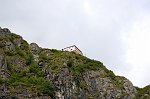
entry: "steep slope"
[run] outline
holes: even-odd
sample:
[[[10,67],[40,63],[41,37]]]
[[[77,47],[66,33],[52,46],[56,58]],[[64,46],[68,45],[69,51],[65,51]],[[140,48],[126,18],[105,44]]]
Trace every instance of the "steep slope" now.
[[[0,29],[0,99],[11,98],[43,98],[48,99],[46,98],[59,99],[113,99],[120,98],[129,99],[137,97],[139,95],[139,97],[143,95],[137,94],[137,90],[129,80],[123,77],[117,76],[110,70],[107,69],[101,62],[94,60],[88,58],[77,54],[53,49],[48,49],[40,48],[37,44],[33,43],[29,45],[21,36],[11,33],[8,29]]]
[[[147,86],[143,88],[140,88],[136,87],[136,90],[137,88],[138,93],[136,97],[139,99],[150,99],[150,85]]]

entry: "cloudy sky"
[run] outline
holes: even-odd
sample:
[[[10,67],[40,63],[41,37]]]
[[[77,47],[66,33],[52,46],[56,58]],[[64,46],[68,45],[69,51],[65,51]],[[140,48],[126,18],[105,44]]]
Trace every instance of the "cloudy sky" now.
[[[20,35],[30,43],[35,41],[39,46],[47,48],[61,49],[71,45],[75,45],[79,47],[87,57],[98,60],[104,63],[107,68],[112,70],[117,75],[125,76],[126,77],[133,82],[134,85],[137,86],[142,87],[150,84],[150,47],[150,0],[0,0],[0,25],[2,28],[7,27],[12,31]]]

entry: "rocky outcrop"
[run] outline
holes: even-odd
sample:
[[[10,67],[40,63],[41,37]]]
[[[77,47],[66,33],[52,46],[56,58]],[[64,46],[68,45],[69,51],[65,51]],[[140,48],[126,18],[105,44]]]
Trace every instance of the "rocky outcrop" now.
[[[40,50],[40,47],[35,43],[31,43],[30,45],[30,49],[33,54],[38,54]]]
[[[102,63],[88,58],[78,54],[67,52],[60,51],[53,49],[44,49],[40,47],[35,43],[28,44],[21,36],[11,33],[9,29],[5,28],[4,29],[0,28],[0,99],[6,99],[17,98],[21,99],[25,98],[30,99],[36,98],[43,99],[97,99],[133,99],[139,97],[142,99],[150,96],[150,91],[146,86],[146,94],[142,90],[138,91],[129,80],[124,77],[117,76],[111,71],[106,68]]]
[[[15,49],[15,47],[13,43],[9,41],[7,42],[5,42],[5,49],[8,51],[14,51]]]
[[[19,36],[19,37],[13,40],[13,44],[19,47],[20,47],[23,40],[23,38]]]
[[[0,38],[4,38],[5,37],[11,33],[9,29],[5,28],[2,29],[0,26]]]
[[[7,91],[7,88],[5,80],[9,77],[8,70],[8,68],[6,58],[3,53],[0,52],[0,81],[1,79],[0,83],[1,87],[0,85],[0,92],[3,96]]]
[[[135,97],[138,99],[150,99],[150,85],[145,86],[144,88],[140,88],[136,87],[136,88],[138,92],[137,96]]]
[[[97,99],[130,99],[134,98],[137,92],[136,91],[136,90],[130,81],[126,79],[123,80],[124,84],[123,82],[122,88],[120,88],[113,82],[111,78],[107,77],[102,77],[99,71],[91,71],[84,73],[82,77],[81,76],[80,81],[76,81],[76,78],[72,77],[74,76],[71,76],[67,67],[65,67],[56,75],[48,75],[48,79],[52,81],[57,90],[56,93],[57,98],[60,99],[90,99],[88,98]]]
[[[30,49],[33,55],[34,60],[37,64],[39,61],[39,55],[38,55],[40,51],[41,48],[35,43],[31,43],[30,45]],[[43,63],[38,63],[41,64]]]

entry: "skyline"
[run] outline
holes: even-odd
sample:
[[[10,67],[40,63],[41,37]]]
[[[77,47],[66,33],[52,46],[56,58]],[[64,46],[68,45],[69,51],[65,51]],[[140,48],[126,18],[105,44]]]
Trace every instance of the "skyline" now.
[[[5,27],[11,29],[9,30],[20,35],[26,40],[30,43],[35,42],[41,47],[48,48],[61,49],[72,45],[76,45],[87,57],[103,62],[106,67],[111,70],[117,75],[124,76],[130,80],[135,86],[143,87],[150,84],[150,79],[149,75],[150,65],[149,61],[150,57],[150,44],[149,46],[150,38],[150,6],[149,8],[150,0],[128,0],[124,1],[116,0],[79,0],[74,1],[66,0],[25,0],[27,1],[19,0],[11,0],[13,1],[5,0],[1,0],[0,9],[1,13],[0,20],[0,27],[4,28]]]

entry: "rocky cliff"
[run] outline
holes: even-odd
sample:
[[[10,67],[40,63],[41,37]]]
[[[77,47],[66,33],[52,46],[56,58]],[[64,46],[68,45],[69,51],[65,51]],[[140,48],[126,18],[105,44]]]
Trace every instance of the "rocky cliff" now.
[[[129,80],[124,77],[116,76],[112,71],[107,69],[101,62],[87,58],[87,57],[73,53],[51,49],[46,49],[40,47],[35,43],[28,44],[22,37],[11,32],[9,29],[5,28],[4,29],[0,28],[0,99],[9,99],[13,98],[20,99],[24,98],[31,99],[35,98],[42,99],[133,99],[150,99],[150,88],[148,85],[146,88],[142,89],[133,86],[133,85]]]

